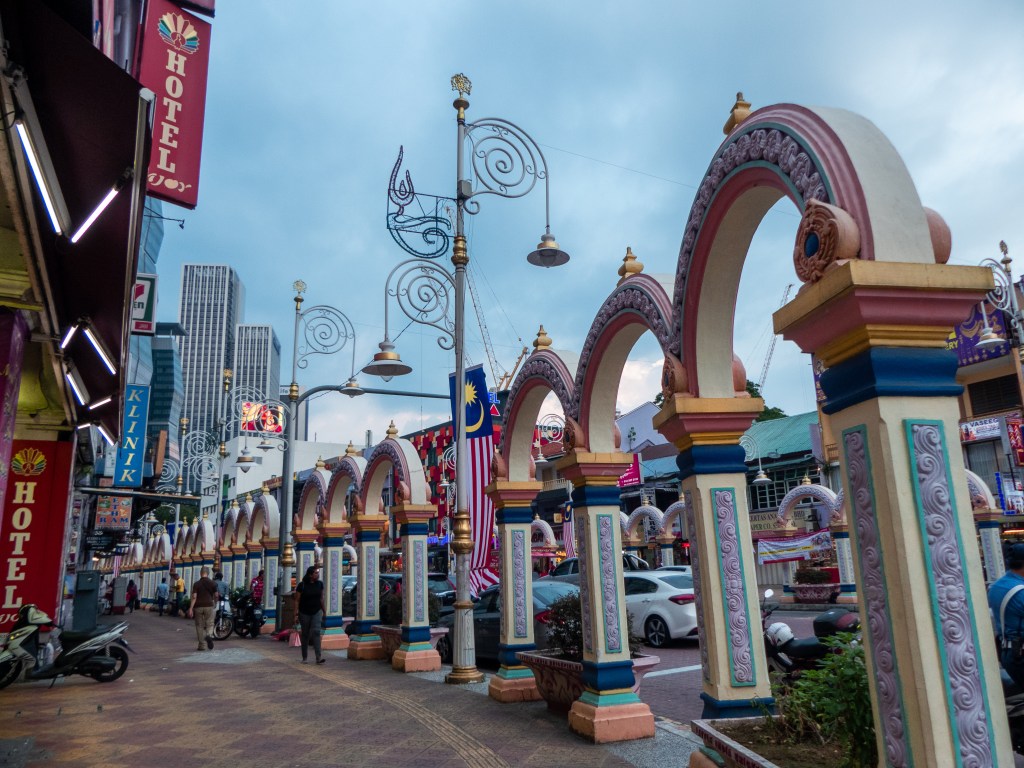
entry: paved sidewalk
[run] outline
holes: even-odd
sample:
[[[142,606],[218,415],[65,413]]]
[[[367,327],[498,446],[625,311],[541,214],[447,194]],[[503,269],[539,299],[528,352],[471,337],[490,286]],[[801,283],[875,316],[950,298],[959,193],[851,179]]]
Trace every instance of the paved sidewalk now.
[[[325,665],[300,664],[299,650],[265,636],[257,640],[234,638],[217,645],[214,651],[196,652],[192,621],[140,612],[126,618],[132,625],[126,636],[135,651],[125,676],[107,685],[80,676],[50,683],[18,684],[0,692],[0,765],[20,768],[92,766],[115,768],[195,768],[199,766],[293,767],[318,766],[390,766],[497,768],[504,766],[685,766],[697,742],[688,730],[666,721],[659,723],[656,738],[605,747],[593,745],[571,733],[564,718],[548,712],[544,703],[502,705],[486,697],[486,684],[452,687],[441,682],[442,674],[402,675],[381,661],[349,661],[342,652],[327,652]]]

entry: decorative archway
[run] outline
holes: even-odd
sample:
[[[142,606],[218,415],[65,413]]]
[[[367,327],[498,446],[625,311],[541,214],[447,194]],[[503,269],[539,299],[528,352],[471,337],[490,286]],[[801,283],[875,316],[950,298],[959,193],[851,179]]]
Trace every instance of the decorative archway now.
[[[357,454],[350,442],[348,450],[331,474],[321,507],[321,519],[320,530],[323,540],[324,581],[326,590],[325,603],[328,612],[325,621],[324,647],[342,650],[349,648],[349,637],[344,631],[344,621],[342,605],[343,579],[347,562],[349,566],[359,563],[355,548],[345,543],[345,537],[350,529],[347,500],[351,497],[351,507],[358,508],[362,479],[367,461]]]
[[[303,485],[299,497],[298,507],[294,516],[292,534],[297,544],[297,567],[296,572],[301,579],[307,569],[314,564],[316,546],[332,474],[326,470],[326,463],[319,457],[315,466]],[[329,595],[325,595],[325,601],[329,602]]]
[[[274,620],[276,629],[283,628],[277,626],[276,601],[273,589],[266,587],[277,583],[280,553],[280,543],[278,539],[280,520],[280,511],[277,502],[265,484],[261,494],[254,499],[246,541],[247,563],[251,580],[260,570],[264,571],[264,592],[263,601],[264,615]]]

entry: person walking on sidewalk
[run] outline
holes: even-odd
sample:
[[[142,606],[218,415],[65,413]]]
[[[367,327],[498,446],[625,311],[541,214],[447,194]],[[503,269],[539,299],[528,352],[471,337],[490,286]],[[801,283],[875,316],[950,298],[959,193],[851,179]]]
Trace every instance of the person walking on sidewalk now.
[[[298,615],[301,632],[301,641],[302,663],[306,663],[308,659],[308,646],[312,643],[317,664],[323,663],[321,644],[322,624],[325,613],[325,609],[323,600],[324,586],[323,582],[319,580],[319,566],[313,565],[308,567],[302,582],[297,586],[298,600]]]
[[[185,585],[183,577],[173,570],[170,574],[172,585],[171,591],[173,598],[170,605],[169,614],[172,616],[177,616],[182,606],[182,599],[185,589]]]
[[[214,618],[217,590],[216,583],[209,576],[209,567],[203,566],[200,572],[200,579],[195,582],[192,588],[191,599],[187,616],[194,618],[198,643],[197,651],[213,650],[213,638]]]
[[[126,604],[129,614],[133,613],[138,599],[138,590],[134,580],[130,578],[126,590]]]
[[[255,577],[251,580],[249,588],[252,596],[252,598],[256,605],[263,606],[264,582],[264,571],[262,568]]]
[[[169,588],[166,577],[164,577],[156,588],[156,599],[159,615],[162,616],[169,597]]]

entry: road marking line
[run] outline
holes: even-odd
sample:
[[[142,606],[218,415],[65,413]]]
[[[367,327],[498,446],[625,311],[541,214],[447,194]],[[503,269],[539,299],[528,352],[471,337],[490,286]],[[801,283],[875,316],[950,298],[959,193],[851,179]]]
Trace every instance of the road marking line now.
[[[647,673],[644,677],[646,679],[655,677],[701,670],[703,665],[697,665],[661,670]]]

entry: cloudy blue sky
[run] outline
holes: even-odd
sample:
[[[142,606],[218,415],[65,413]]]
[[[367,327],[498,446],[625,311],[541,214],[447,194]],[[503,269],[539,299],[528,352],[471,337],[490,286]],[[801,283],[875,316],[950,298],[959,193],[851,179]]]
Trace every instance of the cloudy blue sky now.
[[[368,3],[316,0],[298,3],[219,2],[213,33],[199,206],[193,213],[165,206],[165,216],[185,216],[185,230],[169,225],[160,259],[160,319],[176,320],[181,264],[196,262],[233,264],[247,287],[246,322],[272,322],[283,345],[282,383],[289,379],[293,280],[308,283],[307,306],[324,302],[341,308],[357,325],[357,361],[367,362],[383,335],[384,280],[404,255],[385,229],[387,183],[400,146],[418,192],[453,196],[455,183],[455,121],[449,77],[463,71],[473,82],[469,120],[499,116],[520,125],[543,147],[551,174],[551,229],[573,260],[561,269],[544,271],[525,262],[544,227],[544,197],[540,189],[517,201],[484,196],[479,214],[467,221],[471,259],[497,358],[508,369],[542,322],[558,348],[578,349],[600,304],[612,289],[627,245],[652,273],[672,274],[692,198],[718,145],[737,90],[757,108],[783,102],[850,109],[872,120],[902,153],[924,204],[941,212],[953,231],[953,263],[973,264],[996,255],[1004,238],[1024,272],[1024,48],[1024,7],[1015,2],[929,3],[858,2],[699,3],[695,2],[413,2]],[[735,346],[753,380],[760,374],[769,344],[772,313],[795,278],[791,256],[799,212],[785,199],[765,217],[744,267],[735,322]],[[442,401],[328,395],[312,401],[312,429],[321,440],[362,442],[368,428],[379,440],[392,417],[403,434],[448,418]],[[445,392],[453,355],[440,351],[430,330],[412,325],[395,342],[414,373],[385,385],[362,376],[364,385]],[[794,414],[814,408],[809,364],[792,343],[779,340],[765,384],[766,400]],[[657,393],[661,361],[651,338],[635,347],[620,387],[620,407],[627,411]],[[315,358],[298,379],[306,387],[344,381],[350,372],[351,355]],[[470,324],[468,352],[474,362],[487,363],[476,324]],[[392,309],[391,337],[406,326]]]

